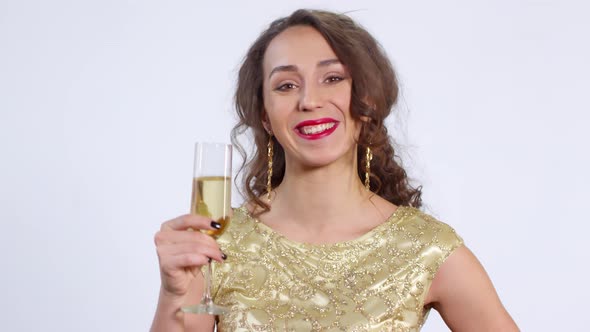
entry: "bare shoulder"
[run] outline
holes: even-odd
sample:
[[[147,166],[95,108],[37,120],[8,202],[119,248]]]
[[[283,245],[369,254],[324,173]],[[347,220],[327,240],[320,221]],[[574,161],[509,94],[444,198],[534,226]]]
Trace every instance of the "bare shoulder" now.
[[[445,322],[453,331],[519,331],[517,326],[503,306],[486,271],[472,252],[462,244],[443,263],[436,274],[431,286],[425,303],[438,311]]]

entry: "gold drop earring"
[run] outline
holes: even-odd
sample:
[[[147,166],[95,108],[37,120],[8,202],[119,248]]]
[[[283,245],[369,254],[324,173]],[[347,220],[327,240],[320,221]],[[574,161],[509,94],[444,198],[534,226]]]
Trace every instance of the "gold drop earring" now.
[[[370,147],[368,145],[366,149],[365,164],[365,179],[364,183],[366,191],[370,191],[370,164],[373,157],[373,155]]]
[[[272,136],[273,138],[272,132],[269,132],[270,135],[269,138],[267,145],[268,168],[267,177],[267,200],[270,202],[272,188],[272,184],[271,179],[272,181],[273,165],[273,141]]]

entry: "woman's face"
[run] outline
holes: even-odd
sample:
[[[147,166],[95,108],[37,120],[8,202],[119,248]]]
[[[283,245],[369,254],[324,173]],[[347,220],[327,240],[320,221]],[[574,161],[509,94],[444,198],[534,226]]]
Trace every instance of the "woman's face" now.
[[[350,163],[356,156],[356,143],[360,130],[358,123],[351,117],[350,110],[352,81],[350,75],[321,34],[311,27],[305,26],[295,26],[287,29],[273,39],[266,50],[263,62],[263,90],[266,124],[284,149],[287,164],[297,163],[304,167],[315,167],[327,165],[339,160]]]

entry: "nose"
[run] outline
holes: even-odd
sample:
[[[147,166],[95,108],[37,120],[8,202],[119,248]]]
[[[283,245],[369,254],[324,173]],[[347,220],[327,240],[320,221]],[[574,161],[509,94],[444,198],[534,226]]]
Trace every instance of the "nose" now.
[[[323,106],[323,98],[319,87],[318,87],[313,84],[305,84],[301,91],[299,103],[299,111],[313,111],[318,109]]]

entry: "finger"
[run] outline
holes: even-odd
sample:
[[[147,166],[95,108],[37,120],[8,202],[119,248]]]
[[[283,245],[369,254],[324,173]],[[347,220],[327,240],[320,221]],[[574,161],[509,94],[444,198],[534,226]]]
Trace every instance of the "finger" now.
[[[196,231],[173,231],[169,230],[167,231],[160,231],[156,233],[154,237],[154,241],[157,246],[164,244],[181,243],[201,243],[204,245],[214,246],[218,246],[216,242],[212,237],[200,232]]]
[[[173,271],[183,270],[197,268],[206,265],[209,261],[209,257],[201,254],[195,253],[185,253],[183,254],[168,256],[165,260],[161,262],[161,267],[163,272],[169,274],[173,274]]]
[[[209,218],[200,215],[189,214],[183,215],[168,221],[164,222],[161,226],[161,230],[177,230],[198,229],[209,230],[218,229],[222,226],[215,221]]]
[[[157,247],[157,252],[160,260],[165,260],[172,256],[180,255],[185,254],[190,254],[194,253],[203,255],[211,258],[222,263],[224,255],[217,247],[203,246],[198,244],[192,243],[182,243],[180,244],[168,244]]]

